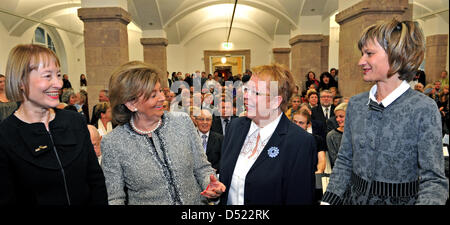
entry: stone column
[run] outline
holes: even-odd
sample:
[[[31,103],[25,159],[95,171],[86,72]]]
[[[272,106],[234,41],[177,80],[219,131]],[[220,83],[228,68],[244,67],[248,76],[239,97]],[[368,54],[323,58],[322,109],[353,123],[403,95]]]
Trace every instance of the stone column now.
[[[316,73],[316,76],[318,76],[323,72],[329,71],[328,70],[329,52],[329,35],[323,35],[323,39],[321,43],[321,69],[319,73]]]
[[[362,80],[362,71],[358,64],[361,54],[357,46],[357,43],[363,30],[367,27],[381,21],[388,21],[395,17],[400,20],[411,19],[411,11],[407,9],[409,8],[408,0],[398,0],[394,1],[390,0],[380,0],[376,1],[364,0],[345,10],[336,15],[336,22],[340,24],[339,47],[339,90],[342,95],[346,97],[350,97],[356,94],[369,90],[373,83],[367,83]]]
[[[274,62],[285,65],[289,70],[290,67],[290,55],[291,49],[289,48],[273,48],[273,52]]]
[[[118,7],[103,7],[99,8],[82,8],[78,9],[78,16],[84,23],[84,39],[86,66],[86,72],[89,78],[87,90],[89,94],[88,99],[91,116],[92,114],[92,107],[98,103],[98,94],[101,89],[108,89],[109,79],[113,70],[117,67],[129,60],[128,55],[128,40],[127,25],[131,19],[129,13],[122,8]]]
[[[156,66],[161,70],[162,74],[165,77],[167,70],[167,57],[166,48],[168,44],[168,40],[165,38],[141,38],[140,41],[144,48],[144,62],[155,65]]]
[[[298,35],[294,37],[289,40],[289,44],[292,46],[291,51],[291,71],[300,90],[305,90],[306,75],[308,71],[313,71],[316,75],[316,79],[320,75],[322,68],[321,61],[322,63],[322,49],[321,47],[323,39],[323,35],[319,34],[312,35]]]
[[[441,79],[440,76],[442,71],[446,69],[448,34],[438,34],[437,35],[433,35],[426,37],[426,44],[425,63],[426,83],[432,83],[437,80]]]

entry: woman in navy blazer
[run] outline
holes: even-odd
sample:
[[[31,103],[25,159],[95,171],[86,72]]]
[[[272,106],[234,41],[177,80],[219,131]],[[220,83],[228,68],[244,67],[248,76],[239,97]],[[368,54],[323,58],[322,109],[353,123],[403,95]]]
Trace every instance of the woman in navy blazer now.
[[[282,66],[276,64],[268,66],[261,66],[253,69],[255,72],[249,82],[244,89],[244,102],[247,113],[247,117],[241,117],[232,121],[225,136],[222,149],[220,181],[227,187],[226,191],[222,194],[220,204],[269,205],[304,204],[314,204],[315,178],[314,173],[317,160],[316,148],[314,138],[299,127],[294,124],[285,116],[283,112],[292,93],[294,81],[290,72]],[[249,157],[256,157],[252,165],[243,165],[248,156],[245,150],[247,144],[252,143],[248,138],[256,123],[261,131],[270,126],[274,127],[273,133],[265,140],[261,132],[256,141],[258,148],[250,147],[253,151]],[[245,185],[236,181],[240,168],[250,166],[249,171],[245,175]],[[278,94],[269,95],[269,85],[266,85],[271,81],[278,81]]]

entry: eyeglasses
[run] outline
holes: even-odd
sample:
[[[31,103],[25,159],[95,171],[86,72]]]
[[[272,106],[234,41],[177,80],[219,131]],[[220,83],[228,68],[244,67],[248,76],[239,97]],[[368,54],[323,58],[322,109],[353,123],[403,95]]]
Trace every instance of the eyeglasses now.
[[[202,122],[206,122],[204,121],[208,122],[213,120],[210,118],[197,118],[195,119]]]
[[[249,87],[243,86],[242,91],[243,89],[243,92],[248,94],[249,95],[264,96],[270,96],[270,94],[261,92],[258,92],[248,88]]]
[[[332,98],[332,96],[322,96],[319,98]]]

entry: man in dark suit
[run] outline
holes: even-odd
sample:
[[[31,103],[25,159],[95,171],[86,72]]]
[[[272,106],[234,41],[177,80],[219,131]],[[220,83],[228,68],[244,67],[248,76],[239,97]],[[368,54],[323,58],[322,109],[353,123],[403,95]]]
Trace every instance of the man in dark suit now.
[[[312,114],[311,119],[314,120],[318,120],[322,121],[325,125],[327,120],[334,116],[334,110],[335,106],[332,103],[332,95],[331,91],[327,90],[324,90],[320,92],[320,104],[312,109]]]
[[[199,135],[202,141],[202,145],[207,156],[208,161],[210,162],[212,166],[216,171],[217,174],[219,174],[220,165],[220,161],[221,151],[223,139],[223,135],[210,130],[212,122],[212,115],[207,109],[202,109],[200,115],[196,116],[195,119],[197,124],[198,130]]]
[[[277,205],[298,204],[313,204],[315,187],[315,175],[317,156],[314,138],[288,119],[283,112],[287,107],[289,99],[294,89],[294,81],[290,72],[279,64],[256,67],[250,80],[244,88],[244,102],[246,109],[246,117],[240,117],[232,121],[224,138],[221,157],[220,181],[227,187],[226,191],[221,195],[220,204],[236,205],[263,204]],[[270,90],[269,81],[277,81],[278,88]]]
[[[237,118],[237,117],[233,115],[233,103],[230,101],[226,101],[223,97],[222,100],[219,104],[220,111],[220,115],[218,116],[213,116],[213,118],[211,130],[224,136],[225,136],[228,126],[231,122],[233,119]]]

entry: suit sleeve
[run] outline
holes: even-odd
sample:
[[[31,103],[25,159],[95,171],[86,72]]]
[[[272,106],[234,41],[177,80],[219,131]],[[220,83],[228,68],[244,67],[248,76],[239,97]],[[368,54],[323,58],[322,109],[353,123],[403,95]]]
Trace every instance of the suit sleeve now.
[[[296,156],[293,160],[286,179],[287,181],[285,185],[283,185],[283,190],[286,194],[284,198],[285,204],[306,204],[310,205],[313,204],[315,195],[315,175],[317,160],[317,149],[313,135],[305,135],[304,138],[303,144],[300,145],[300,149],[298,149],[298,141],[295,145],[291,145],[295,150],[297,152]]]

